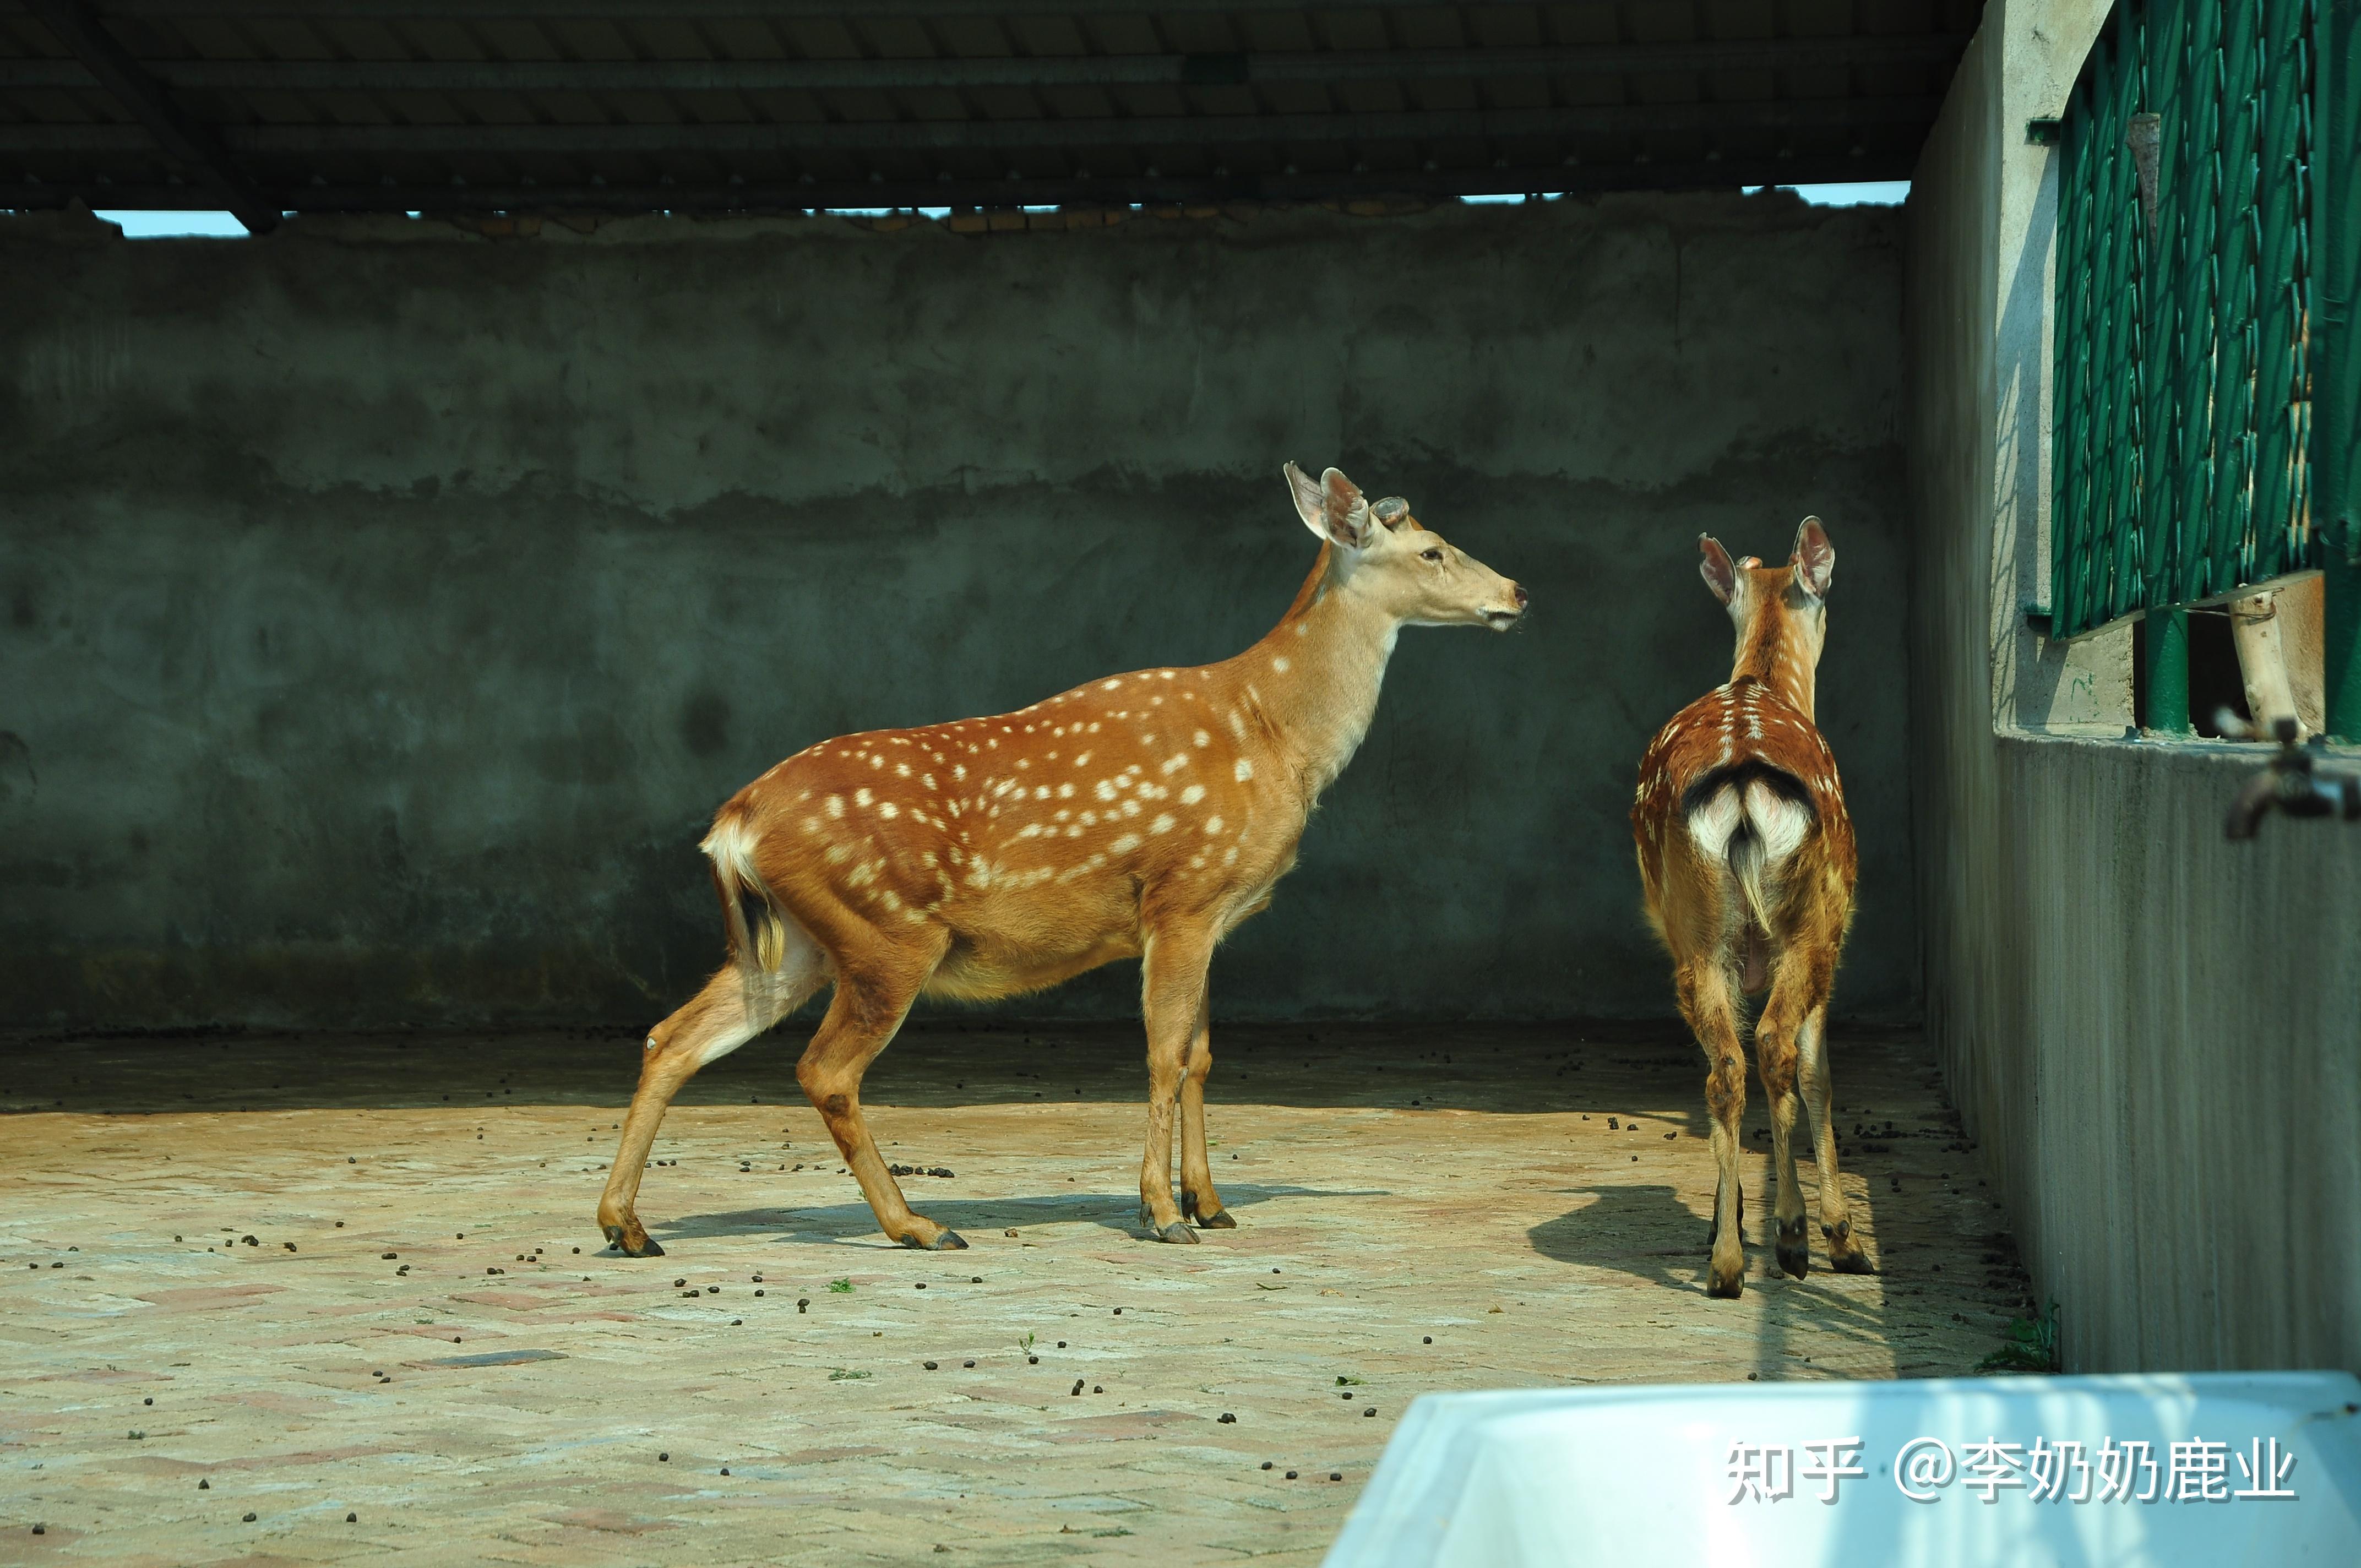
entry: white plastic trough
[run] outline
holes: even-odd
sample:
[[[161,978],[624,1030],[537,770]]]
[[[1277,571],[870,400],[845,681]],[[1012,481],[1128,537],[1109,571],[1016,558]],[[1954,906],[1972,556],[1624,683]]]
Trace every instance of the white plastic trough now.
[[[2155,1565],[2207,1568],[2361,1565],[2361,1380],[2340,1372],[2010,1378],[1777,1385],[1643,1386],[1425,1396],[1412,1403],[1325,1563],[1325,1568],[1570,1568],[1574,1565],[1797,1568]],[[1907,1445],[1938,1440],[1952,1458],[1949,1484],[1935,1488],[1927,1469],[1903,1477],[1932,1500],[1907,1497],[1894,1474]],[[2027,1486],[2037,1438],[2049,1450],[2065,1495],[2036,1502]],[[2103,1442],[2111,1442],[2134,1497],[2099,1502]],[[1823,1503],[1829,1467],[1860,1468],[1861,1477],[1836,1479],[1837,1501]],[[1839,1437],[1861,1439],[1857,1452],[1805,1449]],[[2019,1485],[1965,1483],[2010,1467]],[[2293,1498],[2235,1497],[2260,1487],[2293,1492]],[[1918,1443],[1916,1464],[1941,1469],[1933,1449]],[[2137,1462],[2136,1442],[2151,1444],[2153,1477]],[[2078,1442],[2089,1470],[2075,1472],[2067,1443]],[[1992,1441],[2020,1445],[2015,1455],[1981,1448]],[[2282,1475],[2249,1480],[2255,1460]],[[2173,1443],[2222,1443],[2183,1450],[2177,1476]],[[1789,1477],[1767,1450],[1788,1449]],[[2224,1461],[2218,1486],[2205,1476],[2213,1458]]]

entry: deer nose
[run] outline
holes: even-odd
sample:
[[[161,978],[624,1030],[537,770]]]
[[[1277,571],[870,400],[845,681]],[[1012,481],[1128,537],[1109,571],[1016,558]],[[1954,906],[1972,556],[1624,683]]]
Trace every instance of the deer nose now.
[[[1530,601],[1530,597],[1525,587],[1521,584],[1514,584],[1512,587],[1514,601],[1520,610],[1525,609]]]

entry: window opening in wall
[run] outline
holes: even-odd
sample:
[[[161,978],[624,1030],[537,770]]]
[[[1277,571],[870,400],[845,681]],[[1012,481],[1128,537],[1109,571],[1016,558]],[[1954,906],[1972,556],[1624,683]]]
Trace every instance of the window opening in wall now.
[[[2319,0],[2119,0],[2059,118],[2057,283],[2054,313],[2052,631],[2066,638],[2136,615],[2142,728],[2185,733],[2194,715],[2210,729],[2220,673],[2189,666],[2229,646],[2224,616],[2191,622],[2188,609],[2224,608],[2239,590],[2329,568],[2332,620],[2348,605],[2355,528],[2340,465],[2351,433],[2322,433],[2314,417],[2323,382],[2347,377],[2342,323],[2318,317],[2322,262],[2336,300],[2355,216],[2330,203],[2322,182],[2350,184],[2349,151],[2329,155],[2324,177],[2315,143],[2351,89],[2348,66],[2321,64],[2321,42],[2346,23],[2323,26]],[[2326,498],[2318,491],[2323,467],[2336,469]]]

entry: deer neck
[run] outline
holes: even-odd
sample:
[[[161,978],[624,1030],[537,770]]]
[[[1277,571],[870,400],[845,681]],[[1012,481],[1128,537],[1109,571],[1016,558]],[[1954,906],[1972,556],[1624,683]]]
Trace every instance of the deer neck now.
[[[1239,694],[1270,735],[1301,784],[1307,806],[1343,772],[1368,731],[1400,621],[1353,592],[1349,585],[1318,570],[1295,605],[1268,636],[1230,663]]]
[[[1801,710],[1807,718],[1816,718],[1816,651],[1811,648],[1807,632],[1796,619],[1784,612],[1784,607],[1773,603],[1752,616],[1740,637],[1730,682],[1752,677]]]

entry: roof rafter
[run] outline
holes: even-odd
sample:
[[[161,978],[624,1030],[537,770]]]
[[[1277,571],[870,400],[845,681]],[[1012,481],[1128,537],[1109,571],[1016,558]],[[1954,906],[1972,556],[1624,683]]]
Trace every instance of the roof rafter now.
[[[1795,38],[1645,45],[1107,56],[761,60],[550,61],[158,61],[145,68],[175,90],[382,92],[515,91],[818,91],[852,89],[1255,84],[1767,71],[1936,64],[1956,59],[1965,40],[1948,34],[1893,38]],[[72,61],[0,60],[0,87],[75,87],[88,82]]]
[[[1924,125],[1936,106],[1921,97],[1869,100],[1581,105],[1537,109],[1419,111],[1388,114],[1252,115],[1082,119],[588,125],[291,125],[229,126],[222,133],[231,148],[252,156],[325,154],[455,155],[697,152],[920,151],[1152,148],[1164,147],[1510,139],[1639,132],[1858,127],[1876,124]],[[0,126],[0,152],[119,152],[137,149],[144,140],[133,127],[108,126]]]

